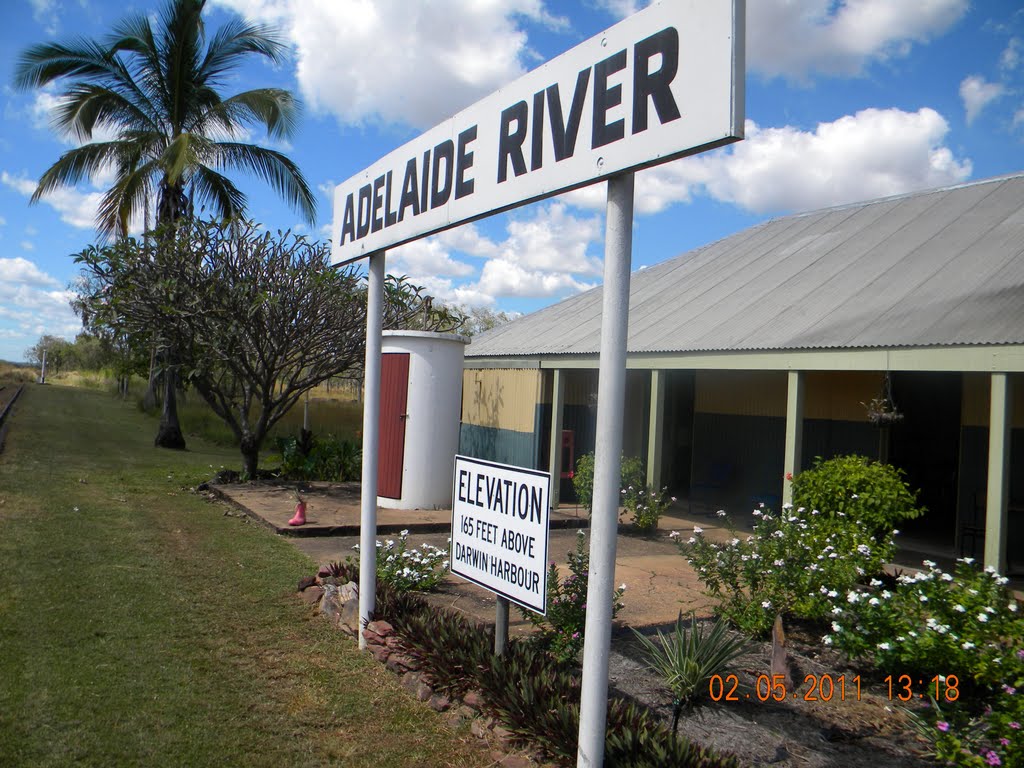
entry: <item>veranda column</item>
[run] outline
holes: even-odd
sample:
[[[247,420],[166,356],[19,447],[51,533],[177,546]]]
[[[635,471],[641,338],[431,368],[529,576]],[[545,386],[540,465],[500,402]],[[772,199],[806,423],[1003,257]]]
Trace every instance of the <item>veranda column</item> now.
[[[552,509],[558,508],[559,502],[561,472],[563,416],[565,383],[563,372],[559,369],[553,369],[552,408],[550,426],[549,457],[549,471],[551,476],[550,505]]]
[[[661,488],[662,480],[661,476],[663,439],[664,432],[663,427],[665,387],[666,372],[661,370],[652,370],[650,384],[649,436],[647,450],[647,484],[657,491]]]
[[[802,448],[804,405],[805,375],[803,371],[789,371],[788,376],[788,385],[786,419],[785,453],[784,458],[784,478],[789,478],[800,471],[802,455]],[[787,479],[783,479],[783,487],[782,500],[784,504],[792,503],[792,483]]]
[[[992,373],[991,378],[989,429],[989,451],[986,510],[984,556],[984,565],[994,567],[1000,574],[1006,571],[1006,551],[1009,492],[1010,435],[1012,415],[1012,395],[1008,373]]]

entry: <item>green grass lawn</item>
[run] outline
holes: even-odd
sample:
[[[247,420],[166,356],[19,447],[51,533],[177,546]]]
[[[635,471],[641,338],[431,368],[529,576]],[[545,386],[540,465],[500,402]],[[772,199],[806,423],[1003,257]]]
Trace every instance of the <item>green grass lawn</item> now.
[[[445,729],[437,716],[400,689],[395,678],[295,600],[295,583],[315,565],[283,540],[188,491],[220,465],[238,464],[234,449],[211,447],[193,438],[186,453],[152,448],[154,424],[132,405],[92,389],[32,385],[21,396],[0,461],[0,765],[292,766],[315,765],[443,766],[488,764],[483,752]]]

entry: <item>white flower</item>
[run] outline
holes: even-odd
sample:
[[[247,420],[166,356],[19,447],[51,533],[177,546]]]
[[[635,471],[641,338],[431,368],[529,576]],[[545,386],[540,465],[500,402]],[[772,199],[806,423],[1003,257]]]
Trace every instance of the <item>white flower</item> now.
[[[678,531],[673,531],[669,533],[669,538],[673,540],[677,539],[681,536],[680,535]]]
[[[777,559],[773,561],[773,565],[779,567],[781,567],[785,565],[784,560],[780,559]]]
[[[827,594],[829,598],[834,598],[838,597],[838,592],[834,590],[830,590]]]
[[[954,608],[954,610],[960,613],[965,613],[966,609],[963,605],[959,604],[955,604],[953,608]]]
[[[919,601],[923,603],[928,602],[928,597],[922,594],[920,595],[919,596]]]
[[[858,603],[860,596],[856,591],[851,590],[847,596],[847,601],[852,604]]]
[[[1016,601],[1011,601],[1008,605],[1008,609],[1012,612],[1016,613],[1018,610],[1018,605]]]
[[[408,536],[409,534],[409,530],[407,529],[403,529],[405,530],[400,531],[400,537],[404,538]]]
[[[959,560],[959,562],[962,562],[969,565],[973,563],[974,562],[974,558],[968,557],[964,557]]]
[[[703,529],[702,528],[698,526],[694,526],[693,531],[694,535],[699,535],[703,533]]]
[[[691,536],[687,541],[688,544],[692,544],[696,543],[696,538]]]
[[[976,617],[979,622],[984,623],[988,621],[988,614],[982,612],[976,615],[978,616]]]
[[[833,621],[831,624],[833,631],[838,633],[842,630],[841,625],[837,622]]]
[[[883,582],[879,580],[872,578],[869,583],[871,587],[876,587],[881,586]]]
[[[883,590],[881,593],[881,597],[886,600],[893,596],[891,592],[887,590]]]
[[[766,600],[761,602],[761,604],[763,608],[767,609],[771,608],[771,602]]]
[[[876,597],[873,597],[868,601],[870,606],[876,606],[880,604],[880,600]]]
[[[833,640],[831,636],[827,635],[822,637],[822,642],[826,645],[831,645],[833,644]]]
[[[947,573],[943,573],[941,577],[942,581],[950,582],[954,580],[954,578],[951,574]]]
[[[577,535],[581,537],[585,537],[585,532],[582,528],[577,530]]]
[[[964,641],[961,645],[962,649],[967,650],[969,650],[975,647],[974,643],[970,641]]]
[[[858,499],[860,495],[856,494],[852,494],[851,497],[851,499]]]
[[[721,518],[727,517],[726,516],[726,512],[721,509],[716,512],[716,515]]]
[[[843,609],[837,606],[836,606],[832,608],[831,613],[834,615],[840,615],[843,613]]]
[[[619,585],[619,590],[622,591],[626,591],[627,587],[626,583],[624,582]]]
[[[882,642],[877,645],[877,649],[885,651],[890,650],[891,646],[888,642]]]

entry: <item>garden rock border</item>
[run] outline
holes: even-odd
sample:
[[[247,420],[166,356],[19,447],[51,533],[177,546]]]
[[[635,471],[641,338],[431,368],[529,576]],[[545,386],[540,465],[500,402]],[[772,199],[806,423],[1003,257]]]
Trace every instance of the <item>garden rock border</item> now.
[[[453,730],[462,729],[468,721],[470,733],[485,744],[495,765],[505,768],[528,768],[539,765],[552,766],[538,754],[529,755],[516,748],[514,735],[481,711],[483,700],[478,691],[470,691],[461,700],[452,700],[446,695],[434,691],[427,676],[421,672],[419,662],[402,652],[400,640],[391,623],[381,620],[368,622],[362,633],[368,651],[373,658],[399,677],[402,687],[415,698],[443,716],[444,723]],[[299,600],[328,620],[330,624],[352,638],[359,638],[359,588],[354,581],[338,584],[313,578],[300,581],[298,591]]]

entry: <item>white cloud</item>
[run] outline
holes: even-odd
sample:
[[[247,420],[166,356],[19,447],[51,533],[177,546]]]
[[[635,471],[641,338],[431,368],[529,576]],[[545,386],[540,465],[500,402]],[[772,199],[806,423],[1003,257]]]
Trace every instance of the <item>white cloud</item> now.
[[[63,221],[77,228],[91,229],[95,227],[96,213],[102,197],[100,192],[85,192],[69,188],[58,188],[40,200],[55,209]],[[31,197],[37,187],[37,182],[22,176],[14,176],[3,170],[0,174],[0,182],[26,197]],[[140,228],[136,226],[132,226],[133,231]]]
[[[539,208],[531,217],[513,219],[508,226],[509,238],[499,246],[500,259],[528,270],[589,275],[600,275],[602,271],[601,261],[588,255],[588,249],[591,243],[600,241],[602,237],[601,219],[597,217],[581,218],[569,213],[564,203],[556,202]]]
[[[1013,117],[1012,123],[1014,127],[1017,127],[1024,124],[1024,107],[1016,111]]]
[[[577,292],[591,288],[595,284],[578,281],[570,274],[562,272],[548,272],[541,269],[528,270],[520,264],[503,258],[489,260],[485,265],[480,279],[474,287],[483,295],[495,297],[511,296],[526,297],[551,297]]]
[[[30,241],[26,240],[22,240],[20,243],[21,248],[26,251],[33,251],[35,248],[34,244]]]
[[[47,288],[56,287],[61,285],[56,279],[40,270],[33,262],[21,257],[0,258],[0,285],[10,286],[23,285],[38,288]]]
[[[747,5],[747,60],[749,67],[768,77],[781,77],[803,82],[813,74],[849,76],[860,74],[870,62],[906,56],[914,43],[924,43],[944,33],[968,12],[969,0],[826,0],[751,0]]]
[[[59,20],[58,14],[59,4],[58,0],[30,0],[35,21],[43,26],[47,34],[54,35],[58,32]]]
[[[4,356],[21,358],[21,350],[17,348],[17,344],[27,347],[33,343],[45,332],[71,339],[81,328],[80,321],[71,309],[69,301],[75,296],[72,291],[61,289],[59,281],[39,268],[36,264],[22,257],[0,258],[0,337],[11,341],[4,347],[9,350]]]
[[[973,75],[965,78],[960,84],[959,93],[965,109],[967,125],[970,125],[987,105],[1002,95],[1006,89],[1002,84],[986,82],[983,76]]]
[[[472,265],[453,259],[438,238],[426,238],[414,241],[389,251],[387,259],[388,271],[394,274],[406,274],[421,279],[428,276],[444,276],[465,277],[473,274],[475,270]]]
[[[894,109],[869,109],[817,126],[813,133],[793,127],[763,128],[747,120],[745,140],[726,149],[677,161],[640,172],[637,177],[636,208],[641,213],[657,213],[673,203],[689,201],[694,194],[703,194],[759,214],[811,210],[958,183],[968,178],[973,168],[969,159],[958,160],[942,142],[950,129],[945,119],[932,109],[925,108],[913,113]],[[596,208],[604,205],[603,192],[571,193],[563,199],[577,205]]]
[[[598,0],[597,5],[606,10],[616,17],[623,18],[636,12],[640,7],[636,0]]]
[[[522,19],[555,27],[564,26],[565,20],[550,16],[541,0],[440,0],[430,3],[411,3],[406,0],[215,0],[217,4],[256,20],[281,25],[295,47],[296,73],[303,98],[311,108],[332,113],[343,123],[357,124],[377,120],[425,127],[440,121],[525,72],[525,62],[532,57]]]
[[[1004,70],[1010,71],[1014,70],[1020,65],[1022,53],[1022,48],[1024,48],[1024,41],[1017,37],[1013,37],[1009,41],[1007,46],[1000,55],[1000,67]]]

